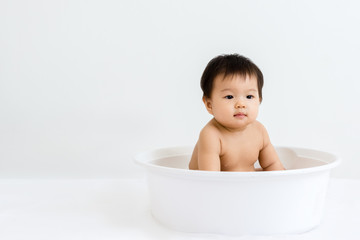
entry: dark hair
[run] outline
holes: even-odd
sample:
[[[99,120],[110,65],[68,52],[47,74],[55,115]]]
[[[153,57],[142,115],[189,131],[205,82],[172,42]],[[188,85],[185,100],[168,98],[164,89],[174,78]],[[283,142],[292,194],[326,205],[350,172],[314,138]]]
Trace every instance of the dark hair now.
[[[260,101],[262,100],[263,75],[259,68],[249,59],[243,56],[236,54],[230,54],[228,55],[221,55],[214,58],[209,62],[205,69],[201,78],[201,88],[203,91],[203,96],[209,98],[211,97],[211,91],[212,93],[214,79],[220,74],[224,74],[224,78],[229,75],[233,75],[238,74],[242,76],[255,76],[257,80],[257,84]]]

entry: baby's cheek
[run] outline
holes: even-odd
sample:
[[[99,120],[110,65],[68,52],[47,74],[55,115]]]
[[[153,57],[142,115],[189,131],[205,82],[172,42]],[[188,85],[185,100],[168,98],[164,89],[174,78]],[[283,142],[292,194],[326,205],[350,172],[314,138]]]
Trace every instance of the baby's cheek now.
[[[253,118],[256,119],[258,115],[258,109],[257,109],[255,110],[254,110],[253,114]]]

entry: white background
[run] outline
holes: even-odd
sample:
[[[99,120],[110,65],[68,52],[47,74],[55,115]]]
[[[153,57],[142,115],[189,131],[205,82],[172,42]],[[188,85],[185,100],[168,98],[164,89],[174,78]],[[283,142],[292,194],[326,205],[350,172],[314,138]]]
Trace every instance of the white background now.
[[[189,1],[118,1],[114,0],[96,1],[75,0],[61,1],[41,1],[1,0],[0,5],[0,178],[16,177],[35,178],[69,177],[73,178],[92,177],[108,178],[141,176],[144,172],[133,163],[132,157],[138,152],[163,147],[195,144],[200,130],[211,117],[202,104],[199,82],[203,70],[210,59],[223,53],[240,53],[252,59],[262,70],[265,80],[259,119],[267,128],[274,145],[286,145],[319,149],[339,154],[343,160],[342,165],[333,171],[333,176],[347,178],[360,178],[360,103],[359,99],[360,5],[357,1],[279,1]]]

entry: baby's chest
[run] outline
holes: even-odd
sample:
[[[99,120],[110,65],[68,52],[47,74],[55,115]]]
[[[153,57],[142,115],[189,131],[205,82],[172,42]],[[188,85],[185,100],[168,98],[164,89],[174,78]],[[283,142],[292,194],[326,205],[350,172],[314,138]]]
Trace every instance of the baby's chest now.
[[[222,145],[221,164],[223,168],[231,168],[245,166],[243,167],[252,166],[258,159],[259,155],[262,145],[262,141],[259,139],[254,139],[254,138],[250,141],[240,141],[235,139],[231,139],[226,141],[223,141]]]

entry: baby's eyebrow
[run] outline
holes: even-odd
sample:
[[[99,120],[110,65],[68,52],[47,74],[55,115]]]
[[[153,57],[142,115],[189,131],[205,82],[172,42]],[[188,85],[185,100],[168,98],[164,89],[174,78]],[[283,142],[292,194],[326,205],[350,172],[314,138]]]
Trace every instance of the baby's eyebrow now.
[[[230,91],[232,91],[232,89],[228,88],[224,88],[226,89],[222,89],[221,92]]]
[[[232,91],[232,89],[228,88],[224,88],[226,89],[222,89],[221,92],[230,91]],[[251,92],[252,91],[257,92],[257,89],[251,88],[253,89],[248,89],[247,91]]]

